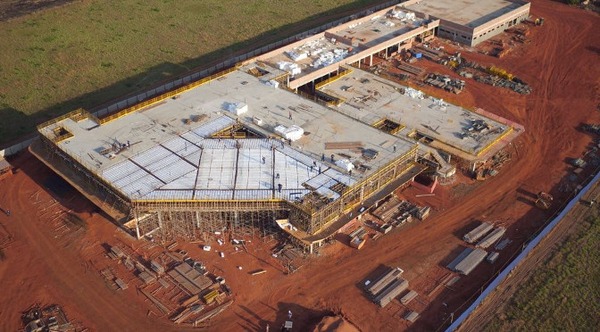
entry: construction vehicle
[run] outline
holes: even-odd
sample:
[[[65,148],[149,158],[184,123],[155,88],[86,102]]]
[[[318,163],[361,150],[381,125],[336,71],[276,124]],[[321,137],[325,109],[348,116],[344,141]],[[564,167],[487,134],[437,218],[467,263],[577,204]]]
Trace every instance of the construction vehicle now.
[[[493,75],[509,80],[509,81],[513,79],[514,75],[501,68],[495,67],[496,66],[491,66],[487,68],[488,73],[492,75]]]
[[[536,26],[542,26],[544,23],[544,18],[537,18],[534,22]]]
[[[552,204],[553,198],[553,196],[545,192],[541,191],[537,194],[537,198],[535,202],[535,203],[538,208],[545,209],[549,209]]]

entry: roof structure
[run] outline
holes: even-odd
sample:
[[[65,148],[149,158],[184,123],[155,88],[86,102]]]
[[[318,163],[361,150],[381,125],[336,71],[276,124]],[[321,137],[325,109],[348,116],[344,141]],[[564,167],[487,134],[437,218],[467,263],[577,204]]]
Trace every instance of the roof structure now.
[[[420,0],[415,3],[407,5],[406,9],[417,12],[428,14],[434,17],[441,18],[447,21],[466,26],[471,28],[475,28],[523,6],[526,2],[506,0]]]
[[[289,91],[274,88],[266,82],[241,70],[237,70],[210,82],[111,121],[100,124],[89,118],[66,118],[39,130],[45,135],[51,135],[57,128],[70,133],[69,137],[56,143],[63,150],[132,200],[254,200],[275,199],[296,200],[313,190],[334,200],[340,196],[330,188],[340,183],[349,186],[399,156],[414,148],[415,143],[387,134],[340,113],[305,99]],[[235,139],[213,138],[214,134],[238,126],[254,133],[256,138]],[[292,142],[279,139],[276,133],[280,128],[297,128],[303,133]],[[363,159],[363,149],[377,151],[377,159]],[[336,148],[336,143],[353,142],[353,149]],[[347,164],[366,166],[349,173]]]
[[[313,36],[259,56],[255,59],[275,68],[291,72],[290,88],[295,88],[336,70],[338,66],[356,62],[389,47],[400,44],[427,31],[431,31],[439,25],[439,20],[424,19],[422,14],[416,14],[400,7],[392,7],[379,11],[367,16],[332,28]]]
[[[426,95],[421,92],[396,83],[359,69],[353,71],[336,80],[321,87],[320,91],[326,94],[340,97],[346,101],[338,106],[339,111],[362,122],[369,124],[374,124],[387,119],[402,125],[402,129],[397,132],[397,136],[405,137],[415,133],[422,135],[434,140],[428,144],[435,148],[439,148],[467,160],[476,158],[492,144],[512,131],[512,127],[508,123],[499,122],[500,118],[493,119],[480,114]]]

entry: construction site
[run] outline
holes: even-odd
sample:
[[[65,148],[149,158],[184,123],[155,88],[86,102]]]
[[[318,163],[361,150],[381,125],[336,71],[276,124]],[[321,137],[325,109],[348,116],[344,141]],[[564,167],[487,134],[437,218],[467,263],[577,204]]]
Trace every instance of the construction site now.
[[[38,126],[41,140],[32,145],[31,151],[119,223],[140,238],[151,236],[164,242],[182,237],[192,240],[217,231],[227,231],[232,238],[279,226],[295,244],[311,253],[362,210],[410,181],[427,168],[433,168],[443,179],[455,175],[455,167],[449,163],[452,155],[472,168],[478,162],[484,162],[524,131],[523,127],[483,111],[472,112],[353,67],[388,55],[432,36],[435,24],[397,7],[392,7],[251,60],[225,71],[101,118],[81,109]],[[305,86],[314,87],[313,96],[306,92]],[[380,35],[372,35],[375,23]]]
[[[597,135],[593,126],[586,127],[586,135],[575,129],[582,123],[600,123],[598,113],[568,111],[595,109],[598,101],[581,85],[598,79],[594,68],[574,81],[567,76],[578,68],[564,63],[574,56],[556,45],[563,43],[575,49],[593,45],[593,19],[572,9],[558,16],[561,4],[540,0],[530,4],[518,1],[468,2],[472,12],[458,11],[458,2],[410,1],[377,11],[237,64],[233,67],[103,115],[80,109],[38,125],[39,138],[23,153],[2,162],[0,194],[0,277],[8,292],[0,307],[28,308],[34,303],[58,303],[78,325],[95,330],[113,330],[123,326],[151,331],[160,330],[309,330],[332,315],[365,331],[443,330],[483,286],[493,277],[600,164],[600,156],[587,135]],[[19,316],[11,312],[0,327],[15,330]],[[577,39],[562,37],[566,25],[582,32]],[[583,52],[576,59],[591,61],[595,55]],[[541,66],[556,68],[559,73],[540,73]],[[471,32],[462,41],[452,29]],[[445,18],[440,8],[454,8]],[[36,278],[51,279],[47,288]],[[573,93],[581,98],[566,102]]]

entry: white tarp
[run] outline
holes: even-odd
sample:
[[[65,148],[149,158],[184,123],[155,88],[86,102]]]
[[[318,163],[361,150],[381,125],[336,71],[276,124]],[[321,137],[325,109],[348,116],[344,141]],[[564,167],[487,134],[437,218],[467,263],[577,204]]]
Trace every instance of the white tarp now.
[[[300,127],[296,125],[293,125],[289,127],[286,127],[282,125],[279,125],[274,128],[274,131],[286,139],[293,141],[295,141],[299,139],[303,136],[304,132],[304,130]]]
[[[244,103],[240,102],[235,102],[231,103],[225,103],[225,109],[230,112],[235,113],[233,114],[240,115],[246,113],[248,110],[248,105]]]
[[[301,69],[299,65],[298,64],[284,61],[281,61],[277,63],[279,69],[282,70],[288,71],[292,76],[297,75],[301,73]]]
[[[337,62],[341,61],[343,59],[348,55],[348,51],[345,49],[333,49],[335,50],[320,54],[319,58],[315,60],[311,65],[315,68],[325,67]]]
[[[340,159],[335,162],[337,166],[338,166],[347,171],[350,171],[356,167],[347,159]]]
[[[422,93],[421,91],[408,87],[405,90],[404,95],[408,96],[414,99],[424,99],[423,91]]]
[[[308,54],[304,52],[289,51],[287,54],[292,60],[296,61],[300,61],[307,58],[308,56]]]
[[[391,16],[400,20],[416,20],[416,18],[415,13],[410,12],[406,12],[399,10],[392,10],[390,14]]]
[[[279,86],[279,82],[274,80],[266,80],[268,81],[263,80],[262,83],[266,85],[271,87],[278,88]]]

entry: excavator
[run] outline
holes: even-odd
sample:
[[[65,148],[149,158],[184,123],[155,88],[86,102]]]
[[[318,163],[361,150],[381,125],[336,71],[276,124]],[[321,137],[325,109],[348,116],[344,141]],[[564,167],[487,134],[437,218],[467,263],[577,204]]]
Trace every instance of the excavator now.
[[[549,209],[551,205],[553,200],[553,196],[548,193],[541,191],[537,194],[537,198],[535,202],[535,203],[537,207],[545,210]]]

